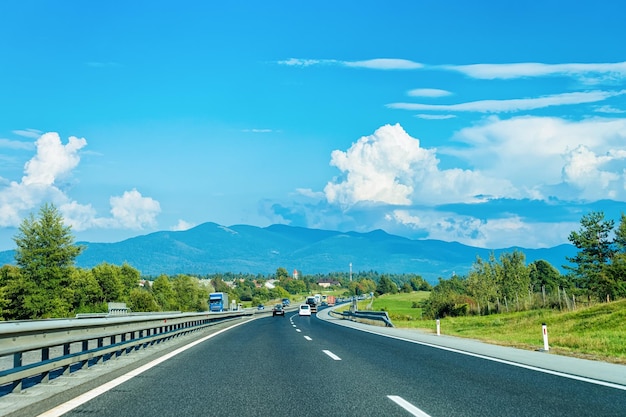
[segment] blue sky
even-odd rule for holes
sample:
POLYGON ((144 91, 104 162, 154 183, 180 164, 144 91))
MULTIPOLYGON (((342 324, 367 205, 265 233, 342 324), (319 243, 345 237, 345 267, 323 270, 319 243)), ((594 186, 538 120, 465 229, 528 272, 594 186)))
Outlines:
POLYGON ((626 211, 626 14, 626 3, 619 1, 371 1, 159 1, 109 2, 7 0, 0 2, 0 251, 14 248, 13 238, 21 221, 47 201, 56 204, 79 241, 111 242, 160 230, 181 230, 209 221, 226 226, 240 224, 263 226, 278 223, 325 229, 363 232, 378 229, 410 238, 432 238, 489 248, 548 247, 563 243, 588 211, 601 210, 611 219, 626 211))

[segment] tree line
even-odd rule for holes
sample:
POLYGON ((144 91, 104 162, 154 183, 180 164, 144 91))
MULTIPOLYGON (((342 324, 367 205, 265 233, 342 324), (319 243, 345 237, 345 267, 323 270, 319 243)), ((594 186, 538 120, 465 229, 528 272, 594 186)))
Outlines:
POLYGON ((579 250, 575 256, 566 258, 570 265, 562 265, 568 273, 562 274, 545 260, 539 260, 526 265, 525 256, 522 252, 503 253, 497 260, 493 254, 486 261, 478 256, 467 276, 455 276, 449 279, 439 279, 430 296, 422 305, 425 315, 431 318, 475 314, 488 314, 506 311, 517 311, 538 308, 575 308, 576 304, 609 301, 626 297, 626 217, 623 213, 617 229, 614 221, 606 219, 603 212, 591 212, 581 218, 580 230, 571 232, 567 239, 579 250))

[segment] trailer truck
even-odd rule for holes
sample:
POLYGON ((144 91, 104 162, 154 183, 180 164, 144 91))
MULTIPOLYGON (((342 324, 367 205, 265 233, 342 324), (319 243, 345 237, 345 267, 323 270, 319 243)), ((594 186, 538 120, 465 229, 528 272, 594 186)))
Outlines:
POLYGON ((228 293, 218 292, 216 293, 210 293, 209 298, 209 310, 212 312, 219 312, 228 310, 228 293))

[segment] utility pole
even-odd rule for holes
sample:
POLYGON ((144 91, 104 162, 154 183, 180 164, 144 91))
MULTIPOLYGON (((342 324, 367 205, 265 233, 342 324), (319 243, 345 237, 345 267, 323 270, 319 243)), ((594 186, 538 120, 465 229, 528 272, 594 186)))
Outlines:
POLYGON ((349 279, 351 283, 352 281, 352 264, 350 261, 349 266, 350 270, 349 279))

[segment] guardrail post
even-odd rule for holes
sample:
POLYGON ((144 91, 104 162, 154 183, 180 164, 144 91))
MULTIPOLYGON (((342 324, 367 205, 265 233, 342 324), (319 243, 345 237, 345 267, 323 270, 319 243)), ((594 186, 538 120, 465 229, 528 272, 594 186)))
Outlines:
POLYGON ((542 326, 543 340, 544 346, 543 350, 545 351, 549 351, 548 336, 546 323, 543 323, 542 326))
MULTIPOLYGON (((69 343, 65 343, 64 345, 63 343, 63 356, 69 356, 70 354, 70 345, 69 343)), ((67 365, 63 367, 63 375, 69 375, 70 371, 70 365, 67 365)))
POLYGON ((436 334, 439 336, 441 334, 440 331, 440 321, 438 318, 436 321, 436 334))
MULTIPOLYGON (((50 349, 46 347, 41 350, 41 359, 42 361, 46 361, 50 359, 50 357, 49 353, 50 349)), ((49 380, 49 371, 42 373, 42 378, 41 382, 48 382, 49 380)))

